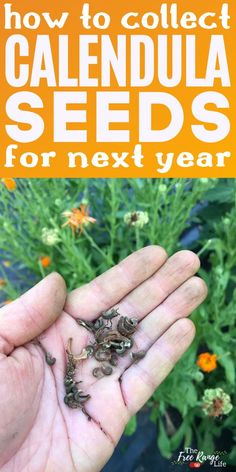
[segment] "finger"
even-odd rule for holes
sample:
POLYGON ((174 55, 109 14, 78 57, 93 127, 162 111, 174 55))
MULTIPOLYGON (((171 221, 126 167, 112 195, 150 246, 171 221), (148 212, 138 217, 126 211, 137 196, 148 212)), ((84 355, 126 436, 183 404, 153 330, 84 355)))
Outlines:
POLYGON ((66 294, 66 289, 64 281, 58 273, 52 273, 35 286, 19 298, 10 304, 0 309, 0 352, 8 356, 15 347, 23 345, 39 335, 51 325, 58 317, 61 313, 65 302, 66 294))
POLYGON ((123 398, 126 405, 132 415, 138 411, 146 402, 150 397, 154 391, 167 376, 173 368, 176 363, 190 345, 195 335, 195 328, 192 322, 188 319, 180 319, 173 324, 153 345, 147 354, 145 358, 138 363, 133 365, 124 372, 121 379, 121 386, 123 398))
POLYGON ((167 299, 140 322, 137 334, 136 342, 140 349, 147 349, 174 323, 179 319, 189 316, 204 300, 207 295, 207 288, 205 282, 198 277, 192 277, 171 294, 167 299))
POLYGON ((92 320, 102 312, 117 303, 131 291, 155 273, 163 264, 167 258, 166 252, 160 246, 148 246, 132 254, 122 261, 117 265, 95 279, 91 282, 71 292, 68 297, 66 302, 65 311, 74 317, 79 317, 92 320))
MULTIPOLYGON (((179 319, 186 317, 189 315, 203 302, 207 295, 207 288, 205 282, 201 279, 197 277, 192 277, 171 294, 166 300, 150 313, 139 323, 137 331, 133 336, 134 346, 133 344, 132 352, 143 351, 141 350, 147 351, 157 339, 179 319)), ((132 363, 130 355, 120 359, 119 366, 119 370, 118 374, 126 369, 132 363)))
POLYGON ((156 273, 127 295, 119 304, 119 313, 138 318, 140 320, 154 309, 161 303, 174 291, 199 270, 200 264, 198 256, 192 252, 184 250, 177 253, 168 259, 156 273))

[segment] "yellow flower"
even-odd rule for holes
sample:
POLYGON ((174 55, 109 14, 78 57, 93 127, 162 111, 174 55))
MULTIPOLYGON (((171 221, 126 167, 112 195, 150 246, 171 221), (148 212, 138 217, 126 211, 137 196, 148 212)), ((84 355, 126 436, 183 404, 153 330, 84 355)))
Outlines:
POLYGON ((70 211, 63 212, 63 216, 67 218, 67 220, 63 225, 63 227, 69 225, 74 232, 79 229, 80 233, 81 231, 82 233, 83 227, 90 223, 95 223, 96 219, 90 216, 87 207, 87 205, 81 204, 79 208, 74 208, 70 211))
POLYGON ((1 180, 3 184, 4 184, 8 191, 13 192, 16 188, 16 181, 12 178, 2 178, 1 180))
POLYGON ((6 283, 5 279, 1 278, 0 279, 0 288, 6 285, 6 283))
POLYGON ((11 265, 11 261, 6 260, 2 262, 3 265, 8 268, 9 267, 11 267, 12 263, 11 265))
POLYGON ((48 256, 42 256, 39 258, 40 264, 41 262, 42 267, 46 268, 50 266, 51 264, 51 258, 48 256))
POLYGON ((211 354, 208 352, 206 352, 199 355, 196 363, 203 372, 207 372, 208 373, 216 369, 217 367, 217 355, 215 354, 211 354))

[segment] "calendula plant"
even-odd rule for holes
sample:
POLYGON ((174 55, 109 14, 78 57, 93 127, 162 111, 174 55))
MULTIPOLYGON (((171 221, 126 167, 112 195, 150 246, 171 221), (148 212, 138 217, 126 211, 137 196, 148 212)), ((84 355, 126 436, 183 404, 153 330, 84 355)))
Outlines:
MULTIPOLYGON (((216 449, 217 439, 227 433, 233 444, 236 437, 236 431, 235 396, 236 328, 235 324, 236 302, 236 203, 235 182, 229 181, 219 183, 204 196, 208 205, 203 207, 197 216, 198 224, 202 225, 202 235, 211 239, 203 239, 194 243, 191 247, 203 255, 203 266, 200 273, 208 285, 209 295, 206 301, 192 316, 197 328, 197 335, 191 347, 178 364, 176 368, 156 392, 150 403, 152 410, 152 416, 159 426, 158 444, 165 457, 171 457, 172 452, 183 443, 185 447, 190 447, 193 438, 197 439, 198 449, 211 453, 216 449), (181 417, 177 428, 171 419, 171 413, 173 409, 177 410, 181 417)), ((228 462, 236 464, 236 446, 229 449, 228 462)))
MULTIPOLYGON (((0 251, 2 257, 0 286, 3 303, 11 300, 51 271, 56 270, 65 278, 69 290, 87 282, 113 265, 135 250, 149 244, 158 244, 164 247, 169 255, 187 245, 200 255, 202 260, 201 274, 210 289, 207 301, 192 315, 198 331, 193 344, 171 374, 155 393, 149 403, 153 421, 157 422, 158 444, 163 455, 168 458, 182 443, 189 447, 193 440, 197 440, 199 449, 205 450, 208 454, 215 449, 215 440, 225 430, 230 430, 232 437, 236 434, 236 418, 234 408, 235 370, 236 252, 236 218, 235 185, 234 180, 199 179, 34 179, 24 180, 2 179, 0 199, 0 251)), ((135 430, 137 421, 133 418, 126 429, 128 434, 135 430)), ((230 453, 231 462, 236 463, 236 447, 230 453)))

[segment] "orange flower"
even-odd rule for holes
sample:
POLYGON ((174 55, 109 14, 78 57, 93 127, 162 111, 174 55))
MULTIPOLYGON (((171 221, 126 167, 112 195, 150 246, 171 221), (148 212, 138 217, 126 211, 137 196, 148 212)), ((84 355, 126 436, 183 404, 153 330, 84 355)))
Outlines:
POLYGON ((11 303, 13 300, 9 299, 8 299, 4 301, 3 301, 0 306, 2 307, 11 303))
POLYGON ((39 258, 40 264, 41 262, 42 267, 47 268, 49 265, 50 267, 51 262, 51 258, 48 256, 42 256, 39 258))
POLYGON ((16 189, 16 181, 12 178, 2 178, 1 180, 3 184, 4 184, 8 191, 12 192, 13 191, 16 189))
POLYGON ((63 227, 69 225, 72 229, 74 232, 79 229, 81 233, 83 229, 83 226, 85 226, 89 223, 95 223, 96 219, 92 217, 89 216, 89 211, 88 213, 87 205, 81 204, 79 208, 74 208, 70 211, 63 212, 63 216, 68 218, 66 222, 63 225, 63 227))
POLYGON ((207 372, 208 373, 216 369, 217 367, 217 356, 216 354, 212 354, 208 352, 204 352, 206 353, 202 353, 199 355, 196 363, 203 372, 207 372))
POLYGON ((5 279, 1 278, 0 279, 0 287, 2 287, 6 285, 6 283, 5 279))

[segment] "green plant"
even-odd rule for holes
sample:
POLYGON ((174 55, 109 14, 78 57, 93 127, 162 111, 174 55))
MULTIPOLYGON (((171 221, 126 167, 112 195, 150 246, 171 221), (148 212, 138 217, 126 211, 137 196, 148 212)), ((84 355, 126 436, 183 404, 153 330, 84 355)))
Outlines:
MULTIPOLYGON (((215 447, 215 439, 226 429, 231 431, 232 436, 236 436, 236 419, 234 410, 220 420, 205 416, 202 407, 202 399, 205 389, 221 387, 230 397, 234 404, 235 376, 235 359, 236 251, 236 217, 235 184, 234 180, 184 179, 78 179, 32 179, 17 181, 17 189, 11 193, 2 185, 0 200, 0 223, 2 229, 0 233, 0 250, 3 256, 2 276, 6 284, 2 284, 3 299, 13 299, 25 289, 32 285, 49 271, 56 270, 65 278, 69 290, 89 281, 138 248, 150 244, 161 244, 170 254, 182 247, 181 239, 188 229, 195 227, 199 230, 199 237, 191 242, 190 247, 201 255, 203 266, 200 273, 209 286, 209 298, 193 315, 197 328, 197 336, 193 344, 171 374, 155 393, 149 403, 152 419, 158 423, 158 444, 163 456, 168 457, 183 443, 189 447, 193 438, 197 438, 198 446, 209 454, 215 447), (62 227, 68 217, 62 214, 79 207, 83 203, 88 205, 90 215, 96 219, 96 223, 83 226, 82 232, 73 232, 70 226, 62 227), (197 356, 202 349, 217 354, 217 368, 212 372, 202 374, 196 364, 197 356), (173 411, 178 412, 179 421, 172 418, 173 411), (12 282, 13 275, 17 279, 12 282)), ((135 430, 136 422, 135 417, 126 429, 129 435, 135 430)), ((236 463, 236 447, 230 454, 231 463, 236 463)))

